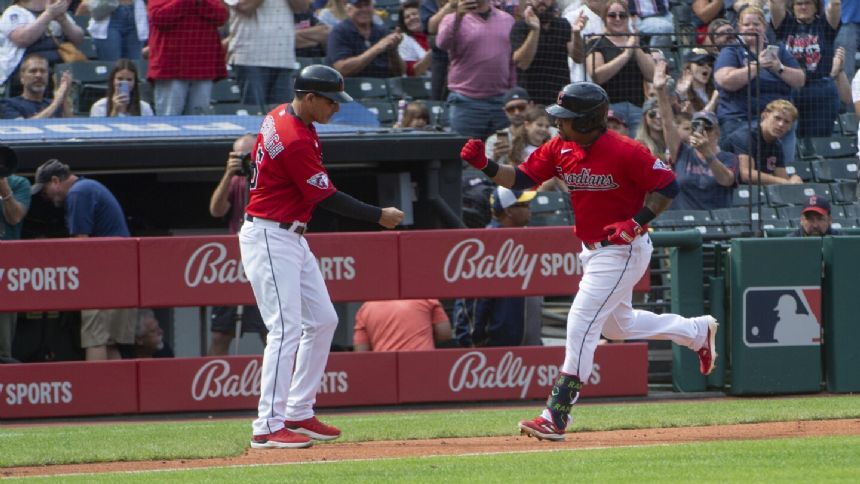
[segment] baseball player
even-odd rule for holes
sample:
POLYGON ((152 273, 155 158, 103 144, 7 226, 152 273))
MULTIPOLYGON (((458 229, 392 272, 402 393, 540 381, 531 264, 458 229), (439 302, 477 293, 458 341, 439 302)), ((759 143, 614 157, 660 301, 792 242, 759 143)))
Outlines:
POLYGON ((559 135, 543 145, 518 167, 497 164, 487 159, 481 140, 471 139, 462 148, 461 157, 500 185, 515 189, 534 187, 553 177, 558 177, 568 186, 576 218, 575 234, 584 242, 580 256, 584 271, 582 279, 568 316, 565 360, 541 416, 519 422, 520 432, 540 439, 563 440, 565 431, 571 420, 569 414, 578 397, 582 383, 588 380, 592 370, 594 352, 602 333, 613 340, 632 339, 668 339, 698 352, 701 373, 708 374, 713 370, 715 361, 714 344, 718 323, 712 316, 686 318, 673 314, 657 314, 631 308, 632 289, 649 265, 652 249, 646 225, 668 207, 679 189, 671 168, 655 157, 641 144, 607 129, 609 99, 605 91, 597 84, 582 82, 567 85, 559 94, 557 102, 546 109, 556 120, 559 135))
POLYGON ((242 261, 268 333, 263 359, 258 417, 253 423, 252 448, 300 448, 312 445, 312 440, 332 440, 340 437, 341 431, 316 419, 313 408, 338 319, 315 258, 303 236, 312 212, 317 205, 341 215, 380 224, 386 228, 394 228, 403 220, 403 213, 395 207, 380 208, 363 203, 334 188, 323 165, 320 142, 313 123, 327 123, 342 102, 349 102, 353 99, 344 92, 344 79, 335 69, 321 65, 311 65, 302 70, 295 81, 296 97, 291 103, 280 105, 264 118, 254 149, 249 199, 244 223, 239 233, 242 261))

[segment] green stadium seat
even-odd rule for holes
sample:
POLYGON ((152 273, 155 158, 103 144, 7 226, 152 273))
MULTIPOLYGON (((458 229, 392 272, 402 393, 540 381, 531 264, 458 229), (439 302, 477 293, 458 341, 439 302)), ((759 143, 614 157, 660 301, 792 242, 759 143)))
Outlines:
POLYGON ((789 205, 801 205, 805 204, 809 197, 815 195, 826 197, 830 200, 831 195, 829 186, 825 184, 815 183, 800 184, 769 185, 765 186, 769 203, 772 207, 779 207, 789 205))
POLYGON ((430 78, 418 77, 396 77, 387 79, 389 94, 392 99, 423 100, 429 100, 431 97, 431 83, 430 78))
POLYGON ((812 161, 811 165, 816 181, 825 183, 837 181, 856 181, 858 178, 858 160, 855 158, 847 159, 832 159, 816 160, 812 161))
POLYGON ((858 117, 856 113, 852 112, 841 113, 839 117, 842 129, 842 133, 846 136, 856 136, 858 129, 858 117))
POLYGON ((857 180, 851 181, 843 181, 831 184, 830 187, 832 202, 838 204, 850 204, 857 201, 857 180))
POLYGON ((809 182, 815 180, 813 169, 809 161, 799 160, 794 160, 796 161, 786 163, 786 171, 789 176, 796 175, 800 177, 805 182, 809 182))
POLYGON ((544 226, 567 225, 573 225, 574 221, 574 217, 570 203, 570 198, 569 194, 561 192, 539 192, 530 203, 531 218, 528 226, 544 226))
POLYGON ((366 77, 347 77, 345 80, 345 91, 351 96, 356 99, 386 99, 389 97, 388 92, 388 86, 385 79, 366 77))
POLYGON ((749 185, 743 184, 745 185, 740 185, 734 189, 733 194, 732 206, 748 206, 751 202, 753 205, 760 204, 767 204, 767 199, 766 192, 762 187, 749 185))
POLYGON ((391 102, 383 100, 362 100, 361 104, 376 115, 381 125, 386 126, 391 126, 397 119, 397 113, 395 105, 391 102))

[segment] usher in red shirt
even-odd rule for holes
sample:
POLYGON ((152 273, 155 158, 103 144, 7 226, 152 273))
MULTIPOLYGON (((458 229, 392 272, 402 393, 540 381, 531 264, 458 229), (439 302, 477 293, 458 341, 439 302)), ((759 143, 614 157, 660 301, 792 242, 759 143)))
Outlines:
POLYGON ((538 183, 553 177, 560 178, 568 186, 576 221, 574 229, 577 236, 585 242, 592 243, 604 240, 608 234, 602 229, 607 225, 632 218, 642 208, 646 194, 666 187, 676 178, 670 166, 655 157, 642 144, 607 129, 585 153, 578 144, 555 137, 536 150, 526 161, 519 165, 519 169, 538 183))

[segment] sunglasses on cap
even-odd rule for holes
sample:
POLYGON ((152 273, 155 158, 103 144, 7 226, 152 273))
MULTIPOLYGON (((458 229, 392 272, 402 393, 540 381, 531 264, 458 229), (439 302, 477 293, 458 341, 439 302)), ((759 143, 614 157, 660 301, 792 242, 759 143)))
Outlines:
POLYGON ((625 19, 629 18, 629 14, 624 12, 609 12, 606 14, 607 18, 620 19, 625 19))

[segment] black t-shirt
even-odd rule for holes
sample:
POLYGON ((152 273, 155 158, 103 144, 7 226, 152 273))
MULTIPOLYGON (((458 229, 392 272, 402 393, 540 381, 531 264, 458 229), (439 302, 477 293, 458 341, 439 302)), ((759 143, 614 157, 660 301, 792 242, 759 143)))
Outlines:
MULTIPOLYGON (((309 10, 303 13, 294 13, 294 23, 296 32, 308 28, 313 27, 319 24, 319 18, 315 17, 312 11, 309 10)), ((317 45, 309 47, 295 49, 295 55, 298 57, 325 57, 325 51, 322 45, 317 45)))
MULTIPOLYGON (((48 99, 44 99, 39 102, 31 101, 19 96, 0 100, 0 118, 6 119, 29 118, 40 112, 49 106, 52 100, 48 99)), ((53 117, 62 117, 62 109, 58 109, 53 117)))
POLYGON ((761 128, 756 126, 750 132, 745 125, 731 134, 725 143, 727 150, 738 155, 747 155, 756 160, 756 169, 763 173, 773 174, 776 168, 785 167, 783 148, 780 140, 775 140, 771 143, 766 142, 761 135, 761 128), (756 140, 759 140, 761 147, 761 157, 756 156, 757 152, 756 140))
POLYGON ((797 61, 806 74, 807 79, 818 79, 830 76, 835 48, 835 42, 837 30, 832 27, 823 15, 818 15, 811 23, 807 24, 798 22, 791 12, 787 12, 786 16, 776 33, 779 40, 784 43, 788 51, 797 61))
MULTIPOLYGON (((568 56, 567 45, 571 38, 571 26, 565 18, 551 18, 548 27, 542 26, 539 37, 537 51, 533 61, 528 69, 524 71, 517 69, 518 85, 526 89, 535 103, 546 105, 555 103, 559 91, 570 82, 570 72, 567 61, 568 56)), ((510 37, 514 52, 521 47, 529 33, 529 28, 523 20, 518 20, 513 27, 510 37)))
MULTIPOLYGON (((640 107, 644 102, 643 83, 644 79, 634 56, 631 56, 622 69, 611 78, 601 84, 607 93, 612 103, 629 102, 640 107)), ((602 54, 604 63, 608 63, 623 53, 624 49, 617 46, 605 37, 600 37, 596 40, 590 40, 587 51, 598 52, 602 54), (590 46, 595 42, 594 48, 590 46)), ((587 58, 586 63, 591 62, 587 58)))

